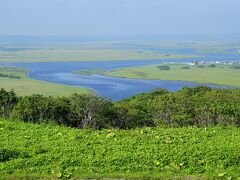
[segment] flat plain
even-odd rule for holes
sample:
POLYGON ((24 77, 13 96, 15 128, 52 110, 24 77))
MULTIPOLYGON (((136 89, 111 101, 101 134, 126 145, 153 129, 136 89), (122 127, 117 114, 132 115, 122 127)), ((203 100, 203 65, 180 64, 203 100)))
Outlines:
POLYGON ((27 78, 27 70, 21 68, 9 67, 0 67, 0 73, 19 76, 21 78, 19 79, 16 78, 0 77, 0 88, 3 88, 7 90, 14 90, 17 94, 18 95, 22 96, 24 95, 39 94, 55 96, 68 96, 74 93, 76 93, 85 94, 91 92, 88 90, 83 88, 52 83, 44 81, 34 80, 27 78))
POLYGON ((231 65, 217 65, 214 67, 210 67, 207 65, 199 66, 195 65, 177 64, 159 64, 155 65, 143 66, 128 68, 124 68, 107 72, 106 71, 105 75, 110 76, 117 77, 147 79, 173 80, 196 82, 201 83, 209 83, 214 84, 231 86, 235 86, 240 87, 240 81, 239 79, 240 75, 240 69, 235 69, 231 68, 231 65), (171 70, 159 70, 158 66, 162 66, 164 65, 169 66, 171 70), (187 66, 189 68, 183 68, 187 66))

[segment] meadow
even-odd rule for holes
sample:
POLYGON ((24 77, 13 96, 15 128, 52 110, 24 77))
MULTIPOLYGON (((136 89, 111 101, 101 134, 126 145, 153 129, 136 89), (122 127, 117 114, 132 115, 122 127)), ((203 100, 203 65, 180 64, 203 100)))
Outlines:
POLYGON ((89 90, 83 88, 71 86, 64 85, 53 83, 42 81, 29 79, 27 76, 28 71, 27 70, 22 68, 8 67, 0 67, 0 73, 6 74, 9 75, 13 75, 21 78, 16 78, 0 77, 0 88, 4 88, 8 90, 9 90, 13 89, 17 94, 21 96, 35 94, 39 94, 57 96, 68 96, 74 93, 86 94, 90 92, 89 90))
POLYGON ((123 50, 101 49, 90 49, 85 50, 81 49, 48 49, 42 50, 36 49, 38 50, 31 50, 9 51, 0 51, 0 62, 63 62, 86 61, 99 61, 132 60, 137 60, 170 59, 192 58, 199 57, 192 55, 162 54, 157 52, 142 50, 123 50))
POLYGON ((30 179, 45 178, 49 179, 58 178, 68 179, 73 178, 101 178, 154 179, 164 178, 179 179, 185 178, 224 179, 236 179, 240 177, 240 143, 240 129, 235 127, 183 128, 146 128, 127 130, 112 130, 114 129, 96 131, 92 130, 83 130, 65 127, 52 124, 36 124, 26 123, 8 119, 0 119, 0 179, 30 179))
POLYGON ((0 62, 61 62, 84 61, 103 61, 126 60, 137 60, 170 59, 193 58, 201 57, 197 53, 204 54, 209 54, 216 53, 229 54, 233 53, 235 54, 240 52, 240 46, 238 42, 200 42, 166 41, 138 41, 113 41, 79 42, 45 42, 39 43, 35 42, 15 43, 0 42, 0 62), (192 52, 189 54, 188 49, 192 52))
POLYGON ((221 85, 234 86, 239 87, 240 85, 239 76, 240 78, 240 70, 238 69, 231 68, 231 65, 220 65, 216 64, 215 67, 209 67, 209 65, 205 65, 201 66, 184 64, 156 64, 158 65, 141 66, 129 68, 124 68, 104 73, 104 75, 116 77, 132 78, 147 79, 173 80, 188 81, 202 83, 208 83, 221 85), (171 69, 167 70, 161 70, 157 67, 166 65, 171 69))

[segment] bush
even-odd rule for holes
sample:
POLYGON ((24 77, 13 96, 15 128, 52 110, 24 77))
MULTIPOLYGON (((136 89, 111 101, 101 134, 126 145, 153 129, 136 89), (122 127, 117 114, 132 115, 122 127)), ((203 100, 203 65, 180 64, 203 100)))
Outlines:
POLYGON ((29 156, 26 152, 17 150, 11 150, 4 148, 0 148, 0 162, 5 162, 15 158, 19 158, 17 157, 24 158, 29 157, 29 156))
POLYGON ((2 89, 0 92, 1 115, 10 116, 23 121, 27 121, 35 123, 44 122, 50 122, 83 129, 90 128, 94 129, 111 128, 129 129, 132 128, 149 126, 160 126, 179 127, 194 126, 201 127, 221 125, 227 126, 230 125, 240 126, 240 89, 213 89, 203 86, 199 86, 193 88, 185 87, 181 90, 176 92, 169 92, 164 89, 158 89, 148 93, 143 93, 121 101, 114 103, 104 98, 93 95, 84 95, 74 94, 70 97, 58 97, 56 98, 39 95, 35 95, 17 98, 13 91, 8 92, 2 89))
POLYGON ((205 66, 203 65, 198 65, 197 68, 205 68, 205 66))
POLYGON ((101 97, 100 97, 93 95, 83 95, 75 94, 70 97, 70 112, 69 119, 72 124, 76 127, 83 128, 92 128, 96 129, 105 128, 111 126, 111 117, 108 115, 112 113, 112 108, 113 106, 111 102, 101 97))
POLYGON ((10 117, 11 114, 13 109, 16 104, 18 100, 18 99, 14 91, 12 90, 8 92, 6 90, 2 89, 0 89, 0 116, 5 117, 10 117))
POLYGON ((161 65, 157 67, 159 70, 170 70, 170 67, 165 65, 161 65))
POLYGON ((4 77, 16 79, 20 79, 22 77, 14 75, 10 74, 11 75, 7 74, 0 73, 0 77, 4 77))
POLYGON ((48 121, 50 120, 52 116, 51 111, 53 102, 51 97, 45 97, 42 95, 31 95, 33 96, 28 96, 20 98, 13 110, 13 116, 14 118, 34 123, 44 121, 48 121))
POLYGON ((231 68, 234 69, 240 69, 240 65, 232 65, 231 68))
POLYGON ((83 95, 75 94, 68 98, 60 97, 56 98, 50 97, 45 97, 41 95, 36 95, 28 96, 21 98, 14 108, 13 113, 14 118, 35 123, 42 122, 48 122, 50 121, 55 123, 62 124, 73 127, 82 128, 95 128, 93 129, 107 128, 111 127, 111 120, 113 121, 111 116, 114 116, 114 111, 112 103, 104 98, 93 95, 83 95))
POLYGON ((185 66, 181 67, 181 69, 190 69, 190 67, 188 66, 185 66))
POLYGON ((217 66, 214 64, 210 64, 209 67, 211 68, 215 68, 217 66))
POLYGON ((136 95, 128 99, 126 99, 122 101, 115 104, 116 109, 118 113, 118 126, 115 126, 115 127, 127 129, 138 127, 150 126, 154 126, 154 124, 150 110, 150 105, 153 99, 157 96, 163 95, 168 93, 169 92, 165 89, 157 89, 149 93, 144 93, 136 95))

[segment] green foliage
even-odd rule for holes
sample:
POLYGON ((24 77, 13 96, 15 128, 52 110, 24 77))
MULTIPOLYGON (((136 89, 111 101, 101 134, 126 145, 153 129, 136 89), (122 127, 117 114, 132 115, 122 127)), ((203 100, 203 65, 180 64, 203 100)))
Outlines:
POLYGON ((104 98, 93 95, 86 95, 74 94, 69 97, 55 97, 39 95, 28 96, 17 98, 13 91, 8 92, 4 90, 0 91, 1 114, 5 117, 12 117, 20 120, 34 123, 51 122, 77 128, 86 129, 90 128, 94 129, 111 128, 129 129, 139 127, 165 126, 172 127, 184 127, 191 126, 204 127, 220 125, 229 126, 229 125, 240 126, 240 89, 213 89, 203 86, 199 86, 193 88, 185 87, 181 90, 176 92, 169 92, 164 89, 158 89, 148 93, 140 94, 113 104, 112 102, 104 98))
POLYGON ((95 179, 107 178, 146 179, 183 179, 191 177, 193 179, 197 178, 210 179, 236 179, 240 177, 240 155, 239 151, 240 147, 240 129, 235 127, 191 128, 146 128, 127 130, 103 130, 99 131, 89 130, 80 130, 48 124, 35 125, 17 121, 0 119, 0 156, 1 160, 0 165, 0 179, 54 179, 58 178, 69 179, 71 178, 76 179, 84 178, 95 179))
POLYGON ((92 128, 97 129, 106 128, 111 126, 111 116, 114 116, 114 112, 112 103, 104 98, 98 97, 94 95, 87 95, 73 94, 70 98, 62 97, 48 97, 41 95, 37 95, 27 96, 20 98, 18 102, 14 108, 12 114, 13 118, 34 123, 45 122, 53 122, 58 124, 62 124, 73 127, 82 128, 92 128))
POLYGON ((159 70, 170 70, 170 67, 166 65, 161 65, 157 67, 159 70))
POLYGON ((0 77, 4 77, 16 79, 20 79, 22 77, 14 75, 10 74, 8 74, 0 73, 0 77))
POLYGON ((197 65, 197 68, 205 68, 205 66, 203 65, 197 65))
POLYGON ((3 162, 9 161, 16 158, 27 158, 30 156, 24 151, 20 151, 15 149, 15 150, 3 148, 0 148, 0 163, 3 162))
POLYGON ((128 119, 128 123, 132 122, 136 123, 132 126, 138 127, 147 126, 165 126, 176 127, 195 126, 202 127, 220 125, 231 125, 240 126, 240 94, 238 89, 234 90, 214 89, 207 87, 198 86, 200 87, 190 88, 186 87, 179 91, 174 93, 170 92, 166 92, 157 94, 155 92, 139 95, 124 101, 117 103, 117 106, 121 105, 121 108, 125 107, 125 110, 122 117, 127 116, 123 119, 128 119))
POLYGON ((214 64, 210 64, 209 67, 211 68, 215 68, 217 66, 214 64))
POLYGON ((18 157, 19 153, 19 152, 11 150, 5 149, 0 149, 0 162, 10 161, 8 160, 18 157))
POLYGON ((40 95, 35 95, 23 97, 17 97, 13 91, 8 92, 1 88, 0 94, 1 116, 12 117, 19 120, 38 124, 31 124, 13 120, 0 119, 0 179, 12 179, 21 178, 25 179, 44 178, 61 178, 65 179, 76 178, 127 178, 146 179, 198 177, 217 179, 236 178, 240 177, 240 155, 239 150, 240 128, 240 89, 214 89, 200 86, 192 88, 186 87, 176 92, 169 92, 164 89, 157 89, 148 93, 143 93, 113 104, 109 100, 93 95, 84 95, 74 94, 69 97, 48 97, 40 95), (68 127, 82 128, 86 130, 72 129, 68 127), (118 129, 132 129, 130 130, 116 130, 118 129), (56 123, 67 127, 55 125, 56 123), (100 130, 95 131, 90 129, 100 130))
POLYGON ((235 64, 230 67, 233 69, 240 69, 240 65, 236 64, 235 64))
POLYGON ((181 69, 190 69, 190 67, 188 66, 182 66, 181 69))
POLYGON ((101 97, 99 97, 92 95, 85 95, 73 94, 70 98, 70 113, 69 117, 71 122, 73 122, 74 127, 85 128, 95 128, 93 129, 107 128, 111 123, 109 122, 111 118, 110 116, 109 118, 109 114, 111 114, 112 106, 111 102, 101 97))
POLYGON ((28 96, 20 98, 17 104, 14 108, 13 113, 13 117, 17 119, 20 119, 26 121, 33 122, 40 122, 46 120, 48 120, 51 116, 51 114, 52 98, 48 97, 44 97, 43 95, 31 95, 33 96, 28 96))
POLYGON ((5 117, 10 117, 11 114, 14 107, 17 102, 18 99, 14 91, 9 91, 9 92, 3 89, 0 89, 0 116, 5 117))
POLYGON ((149 93, 144 93, 133 96, 132 98, 126 99, 122 101, 115 104, 116 109, 118 113, 119 123, 118 128, 123 128, 127 129, 131 128, 148 126, 152 126, 155 124, 153 124, 151 112, 150 105, 153 99, 157 96, 159 96, 168 93, 168 91, 164 89, 157 89, 149 93))

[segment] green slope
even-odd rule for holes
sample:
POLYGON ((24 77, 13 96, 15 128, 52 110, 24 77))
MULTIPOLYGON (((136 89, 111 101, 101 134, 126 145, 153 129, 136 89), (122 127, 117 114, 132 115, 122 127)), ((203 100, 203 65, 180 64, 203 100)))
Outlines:
POLYGON ((41 124, 37 125, 9 120, 0 119, 0 179, 33 178, 104 178, 143 178, 147 179, 151 178, 188 177, 222 178, 226 179, 240 177, 240 129, 232 127, 224 128, 219 127, 211 128, 147 128, 131 130, 105 130, 99 131, 74 129, 52 125, 41 124))

